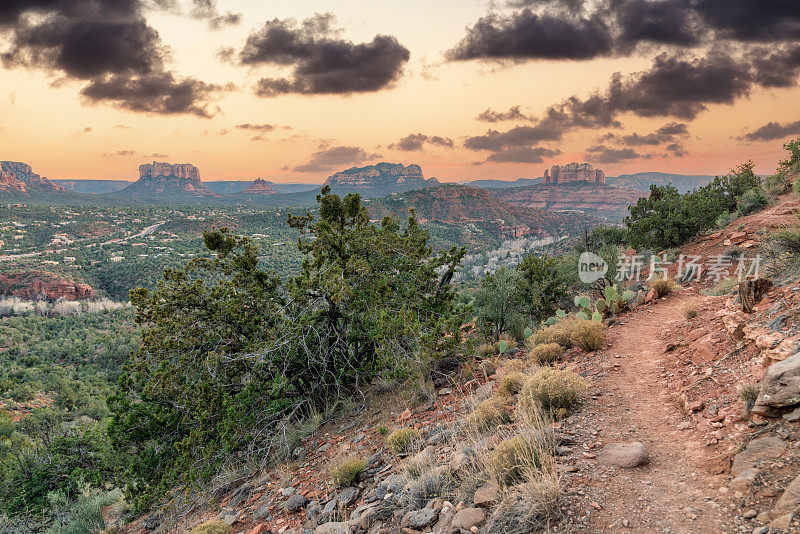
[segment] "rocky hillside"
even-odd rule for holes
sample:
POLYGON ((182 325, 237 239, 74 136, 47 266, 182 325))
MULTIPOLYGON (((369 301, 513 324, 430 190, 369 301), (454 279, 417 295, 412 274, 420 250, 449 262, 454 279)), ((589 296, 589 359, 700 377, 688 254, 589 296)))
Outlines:
POLYGON ((643 191, 614 187, 600 183, 584 182, 549 185, 540 185, 492 190, 491 194, 496 198, 510 204, 550 211, 582 211, 600 217, 616 220, 620 220, 627 214, 627 210, 630 205, 635 204, 638 199, 649 194, 643 191))
MULTIPOLYGON (((647 282, 647 266, 638 285, 648 294, 637 307, 608 322, 599 343, 586 341, 596 338, 576 329, 562 341, 570 323, 533 337, 535 344, 551 340, 568 346, 554 351, 553 367, 535 365, 546 351, 498 344, 481 348, 482 357, 466 367, 441 367, 426 391, 405 395, 374 393, 360 407, 305 431, 279 468, 231 473, 214 486, 215 507, 207 506, 211 493, 154 514, 128 527, 131 533, 173 528, 178 532, 313 533, 475 533, 736 532, 773 533, 800 532, 800 394, 800 316, 800 282, 782 266, 786 252, 774 255, 772 236, 788 227, 797 235, 800 204, 795 193, 786 193, 765 210, 733 221, 722 230, 701 235, 677 252, 704 264, 729 258, 704 276, 684 278, 680 285, 647 282), (528 396, 534 394, 558 404, 563 418, 546 426, 530 416, 528 396), (758 281, 737 286, 739 260, 758 253, 768 259, 758 281), (555 391, 572 392, 555 398, 555 391)), ((670 278, 678 278, 678 260, 666 266, 670 278)))
POLYGON ((147 197, 176 198, 187 197, 191 198, 204 197, 213 197, 218 196, 209 189, 202 183, 198 168, 190 164, 173 164, 157 162, 139 166, 139 179, 129 186, 119 191, 119 195, 125 197, 147 197))
POLYGON ((91 285, 66 278, 57 274, 38 271, 28 271, 12 274, 0 274, 0 296, 11 296, 29 300, 44 298, 48 300, 64 299, 73 301, 91 299, 95 297, 95 291, 91 285))
POLYGON ((64 193, 65 189, 46 178, 34 173, 29 165, 24 163, 8 161, 0 161, 0 196, 4 193, 28 195, 33 194, 55 194, 64 193))
POLYGON ((505 236, 520 237, 529 235, 537 237, 571 235, 595 223, 594 219, 582 214, 549 213, 539 209, 514 205, 498 200, 487 190, 454 184, 444 184, 433 187, 425 188, 370 201, 367 204, 371 219, 379 220, 388 215, 396 220, 404 220, 412 207, 420 221, 432 221, 455 224, 492 222, 500 224, 505 229, 505 236))
POLYGON ((352 192, 357 192, 366 198, 378 197, 439 184, 438 180, 425 178, 419 165, 414 164, 406 165, 381 162, 377 164, 363 167, 354 167, 334 174, 327 178, 324 185, 329 185, 335 193, 340 194, 352 192))

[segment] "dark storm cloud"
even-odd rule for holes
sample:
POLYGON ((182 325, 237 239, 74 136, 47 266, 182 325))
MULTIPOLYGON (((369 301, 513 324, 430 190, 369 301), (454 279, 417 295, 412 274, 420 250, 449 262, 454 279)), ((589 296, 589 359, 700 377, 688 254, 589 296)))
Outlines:
POLYGON ((779 48, 773 47, 757 47, 750 52, 753 65, 755 82, 762 86, 778 88, 795 86, 797 82, 797 78, 800 73, 800 45, 794 44, 792 45, 785 45, 779 48))
POLYGON ((751 141, 769 141, 783 138, 794 135, 800 134, 800 120, 792 122, 785 123, 769 122, 753 131, 746 134, 736 139, 751 141))
POLYGON ((610 54, 612 50, 612 40, 609 28, 599 17, 569 19, 562 16, 552 16, 548 14, 538 14, 529 9, 507 15, 491 14, 481 18, 471 27, 467 29, 467 35, 453 48, 445 52, 445 58, 454 61, 477 59, 528 59, 532 58, 551 59, 589 59, 610 54))
POLYGON ((308 163, 294 167, 293 170, 299 172, 315 172, 330 171, 343 166, 353 165, 359 163, 380 158, 380 154, 370 154, 360 147, 352 146, 333 146, 321 145, 319 150, 313 153, 308 163))
POLYGON ((238 57, 243 65, 255 66, 267 64, 292 67, 292 76, 287 78, 264 78, 258 81, 255 91, 258 96, 269 97, 290 93, 307 94, 344 94, 377 91, 390 86, 402 75, 403 67, 410 57, 409 51, 392 36, 377 35, 368 43, 354 43, 339 37, 339 30, 334 28, 335 18, 332 14, 316 15, 299 23, 292 19, 274 19, 266 23, 264 27, 250 35, 238 57))
POLYGON ((488 122, 492 123, 515 120, 531 120, 531 118, 522 113, 519 105, 513 106, 506 112, 499 112, 492 109, 488 108, 477 116, 475 119, 483 122, 488 122))
POLYGON ((388 146, 389 149, 395 149, 405 151, 418 151, 423 149, 425 144, 451 148, 455 145, 452 139, 439 136, 431 136, 419 133, 415 133, 407 136, 388 146))
POLYGON ((160 72, 150 75, 131 77, 123 75, 113 75, 94 79, 81 90, 81 95, 90 103, 109 103, 123 109, 132 111, 167 115, 187 113, 206 118, 214 115, 215 111, 208 108, 215 94, 224 89, 216 85, 205 83, 193 78, 178 80, 169 72, 160 72))
POLYGON ((505 6, 517 9, 507 13, 489 13, 467 28, 465 37, 444 56, 450 60, 482 59, 487 60, 566 59, 585 60, 603 56, 629 55, 642 46, 667 46, 689 48, 712 43, 788 43, 800 39, 800 2, 792 0, 598 0, 590 2, 579 0, 510 0, 505 6))
POLYGON ((542 163, 545 157, 550 157, 561 154, 561 151, 557 149, 551 149, 543 147, 511 147, 493 153, 488 156, 486 161, 498 163, 512 162, 517 163, 542 163))
POLYGON ((656 146, 661 144, 674 142, 679 137, 688 137, 688 129, 686 124, 675 122, 670 122, 651 133, 644 135, 636 133, 625 135, 618 135, 610 133, 601 137, 601 140, 612 140, 628 146, 656 146))
POLYGON ((630 148, 611 148, 604 145, 596 145, 590 147, 585 150, 587 160, 599 163, 615 163, 623 161, 642 158, 649 159, 650 155, 643 155, 630 148))
POLYGON ((771 42, 800 39, 800 2, 792 0, 697 0, 692 2, 693 10, 700 16, 707 27, 717 32, 717 37, 727 38, 739 41, 752 41, 771 42))
POLYGON ((165 67, 169 59, 168 49, 163 45, 157 31, 149 26, 142 13, 146 7, 170 7, 168 2, 145 2, 114 0, 42 0, 24 1, 13 0, 0 6, 0 34, 9 45, 0 57, 5 68, 41 69, 71 79, 87 81, 80 93, 88 103, 109 103, 126 110, 165 114, 188 113, 203 117, 211 116, 208 105, 213 95, 223 88, 191 78, 179 78, 165 67))
POLYGON ((688 8, 688 1, 682 0, 653 1, 649 0, 611 0, 611 11, 617 15, 616 20, 619 31, 617 38, 617 45, 619 49, 631 48, 641 43, 648 43, 685 46, 685 47, 698 45, 702 40, 702 30, 696 16, 688 8))
POLYGON ((688 154, 688 152, 682 144, 678 143, 671 143, 664 148, 668 151, 668 156, 677 157, 682 157, 688 154))
POLYGON ((209 28, 213 30, 217 30, 227 26, 238 25, 241 21, 241 14, 232 12, 220 13, 218 9, 216 0, 192 0, 192 8, 190 14, 194 18, 208 21, 209 28))

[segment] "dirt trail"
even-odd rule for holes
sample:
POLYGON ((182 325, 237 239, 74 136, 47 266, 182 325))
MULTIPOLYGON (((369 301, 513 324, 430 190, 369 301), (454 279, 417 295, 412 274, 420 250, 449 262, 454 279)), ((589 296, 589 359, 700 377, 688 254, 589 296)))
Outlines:
POLYGON ((651 459, 648 465, 634 469, 608 468, 591 459, 593 472, 585 482, 590 488, 589 493, 603 509, 591 511, 588 521, 589 532, 607 532, 710 533, 738 531, 733 521, 732 495, 727 491, 726 461, 704 444, 692 429, 679 430, 678 424, 688 420, 679 401, 679 392, 669 385, 670 366, 662 333, 671 325, 684 320, 678 309, 683 301, 698 297, 682 291, 668 299, 639 309, 623 318, 623 322, 608 329, 608 347, 596 355, 598 366, 605 370, 593 378, 593 391, 598 396, 583 409, 581 427, 590 429, 602 443, 641 441, 647 448, 651 459))

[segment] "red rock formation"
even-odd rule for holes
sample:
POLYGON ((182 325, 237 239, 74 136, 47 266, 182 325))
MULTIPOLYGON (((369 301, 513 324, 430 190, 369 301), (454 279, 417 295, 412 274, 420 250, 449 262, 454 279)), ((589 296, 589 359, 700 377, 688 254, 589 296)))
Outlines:
POLYGON ((492 195, 510 204, 554 211, 565 211, 578 210, 607 217, 620 219, 627 215, 627 210, 629 206, 636 203, 640 197, 647 197, 649 192, 612 187, 601 183, 591 182, 578 182, 576 183, 541 185, 496 190, 492 191, 492 195))
POLYGON ((139 167, 140 176, 138 180, 124 189, 120 193, 124 195, 145 196, 149 195, 170 196, 218 196, 205 186, 201 181, 198 168, 190 164, 172 164, 160 162, 154 162, 150 164, 144 164, 139 167))
POLYGON ((580 182, 590 182, 605 183, 605 175, 603 171, 598 169, 594 169, 592 165, 587 163, 580 164, 573 162, 563 166, 554 166, 550 169, 544 171, 544 184, 549 185, 561 183, 580 182))
POLYGON ((270 186, 267 181, 260 178, 255 179, 242 194, 272 195, 277 193, 270 186))
POLYGON ((17 297, 25 299, 35 299, 43 296, 49 300, 55 300, 62 298, 69 300, 81 300, 94 298, 96 293, 91 285, 64 278, 57 274, 37 271, 8 274, 0 274, 0 295, 17 297))
POLYGON ((8 191, 31 192, 35 191, 48 192, 65 192, 64 188, 33 172, 30 166, 24 163, 8 161, 2 161, 0 164, 0 191, 8 191))

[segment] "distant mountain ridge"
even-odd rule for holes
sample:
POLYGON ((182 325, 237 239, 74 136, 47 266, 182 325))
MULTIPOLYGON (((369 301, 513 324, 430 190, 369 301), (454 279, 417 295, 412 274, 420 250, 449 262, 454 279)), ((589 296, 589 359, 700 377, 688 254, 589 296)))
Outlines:
POLYGON ((626 216, 630 205, 635 204, 640 197, 648 196, 648 192, 641 190, 616 187, 596 182, 575 182, 563 184, 541 185, 491 190, 490 192, 495 198, 517 206, 523 206, 550 211, 581 211, 592 215, 619 221, 626 216))
POLYGON ((105 194, 120 191, 134 182, 127 180, 110 180, 74 179, 54 179, 52 181, 69 191, 86 194, 105 194))
POLYGON ((330 186, 335 194, 356 192, 367 198, 372 198, 438 185, 440 184, 435 178, 427 179, 423 175, 421 167, 416 164, 405 165, 397 163, 382 162, 377 164, 361 167, 354 167, 336 173, 328 177, 324 184, 330 186))
POLYGON ((686 175, 656 172, 641 172, 632 174, 625 174, 614 177, 606 177, 606 183, 615 187, 619 187, 644 191, 649 191, 651 185, 665 185, 670 184, 674 186, 681 194, 705 185, 714 179, 714 175, 686 175))
POLYGON ((419 220, 456 224, 475 223, 497 223, 503 228, 507 237, 535 236, 540 237, 556 237, 573 233, 597 222, 593 217, 582 214, 548 212, 544 210, 510 204, 494 197, 490 191, 458 184, 448 183, 393 195, 378 199, 369 200, 366 205, 371 219, 379 220, 386 216, 399 220, 406 220, 412 207, 419 220))

